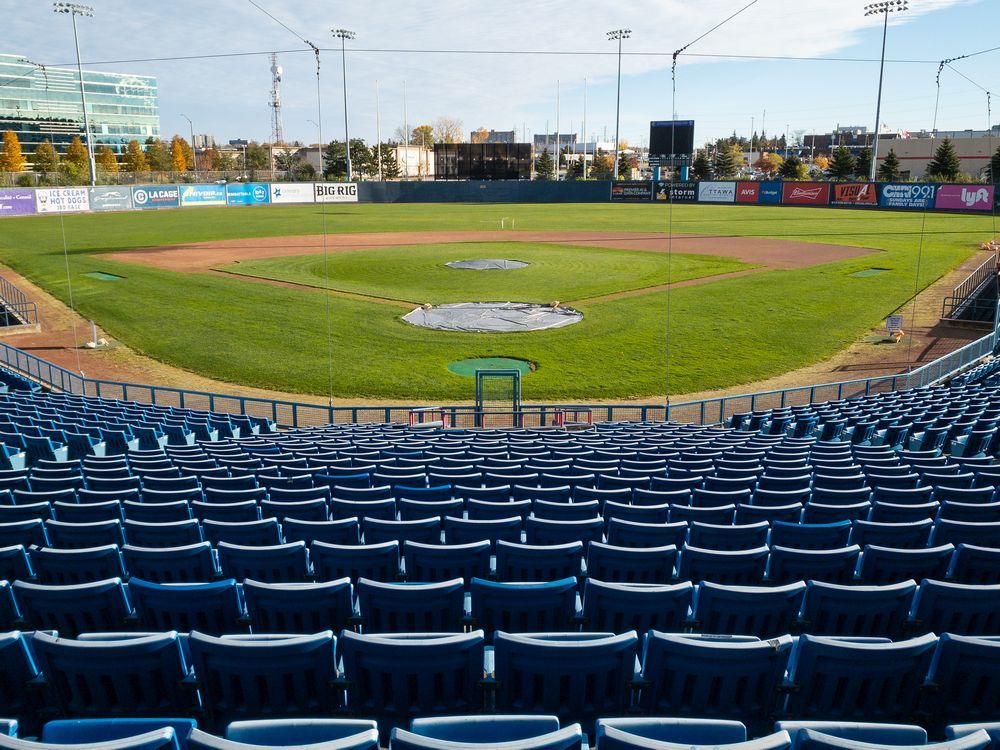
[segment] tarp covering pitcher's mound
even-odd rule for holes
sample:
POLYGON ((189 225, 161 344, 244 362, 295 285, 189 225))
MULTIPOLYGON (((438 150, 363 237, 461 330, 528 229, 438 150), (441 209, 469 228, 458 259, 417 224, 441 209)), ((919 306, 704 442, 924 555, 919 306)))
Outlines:
POLYGON ((451 268, 469 270, 508 270, 526 267, 531 264, 522 261, 505 259, 468 259, 448 262, 445 265, 451 268))
POLYGON ((584 317, 579 311, 566 307, 518 302, 468 302, 436 306, 420 307, 403 316, 403 320, 420 327, 451 331, 474 332, 517 332, 560 328, 579 322, 584 317))

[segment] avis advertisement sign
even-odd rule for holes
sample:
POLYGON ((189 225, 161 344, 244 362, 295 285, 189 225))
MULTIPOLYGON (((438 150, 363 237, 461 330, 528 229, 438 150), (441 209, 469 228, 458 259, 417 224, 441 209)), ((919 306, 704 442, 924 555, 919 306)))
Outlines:
POLYGON ((698 202, 723 203, 735 203, 737 183, 734 181, 719 181, 715 182, 698 182, 698 202))
POLYGON ((938 187, 936 197, 935 208, 944 209, 970 211, 991 211, 993 207, 995 186, 991 185, 987 186, 981 185, 960 185, 946 184, 938 187))
POLYGON ((35 191, 37 213, 61 213, 85 211, 90 210, 89 193, 87 187, 72 187, 70 188, 61 188, 39 189, 35 191))
POLYGON ((648 202, 652 200, 652 182, 648 181, 625 181, 623 182, 612 182, 611 187, 610 200, 614 202, 648 202))
POLYGON ((782 203, 797 205, 828 205, 830 201, 830 183, 809 183, 787 182, 782 184, 782 203))
POLYGON ((262 183, 231 183, 226 186, 226 200, 229 205, 260 205, 270 203, 270 192, 269 185, 262 183))
POLYGON ((314 183, 314 189, 315 201, 319 203, 353 203, 358 202, 358 187, 356 183, 314 183))
POLYGON ((142 209, 173 208, 180 206, 180 192, 177 186, 148 186, 132 188, 132 201, 135 208, 142 209))
POLYGON ((756 182, 744 182, 742 181, 737 183, 736 194, 736 203, 757 203, 759 199, 759 190, 760 184, 756 182))
POLYGON ((832 205, 853 207, 864 206, 877 206, 877 189, 874 183, 835 183, 833 187, 832 205))
POLYGON ((782 187, 783 183, 779 182, 764 182, 759 184, 759 190, 758 197, 759 203, 766 204, 777 204, 781 203, 782 193, 782 187))
POLYGON ((698 193, 697 188, 697 184, 693 182, 678 182, 672 183, 668 181, 659 181, 655 183, 654 198, 657 201, 672 202, 696 202, 698 193))
POLYGON ((29 188, 0 188, 0 216, 8 216, 32 214, 35 213, 35 199, 34 190, 29 188))
POLYGON ((225 185, 207 184, 201 185, 186 185, 181 188, 181 193, 180 197, 182 206, 219 206, 226 205, 226 189, 225 185))
POLYGON ((270 186, 270 203, 275 204, 302 203, 314 203, 314 192, 313 183, 272 183, 270 186))
POLYGON ((930 183, 890 183, 879 185, 879 206, 883 208, 908 209, 928 209, 934 207, 935 189, 937 185, 930 183))

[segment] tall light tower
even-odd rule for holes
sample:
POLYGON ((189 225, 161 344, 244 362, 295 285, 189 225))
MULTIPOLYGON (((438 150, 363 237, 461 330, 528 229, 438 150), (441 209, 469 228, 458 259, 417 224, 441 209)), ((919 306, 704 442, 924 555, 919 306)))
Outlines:
POLYGON ((607 32, 607 36, 609 40, 618 42, 618 63, 617 84, 616 107, 615 150, 615 155, 613 171, 613 179, 617 181, 619 174, 620 141, 619 136, 620 107, 621 67, 622 41, 630 37, 631 33, 631 29, 618 29, 607 32))
POLYGON ((93 17, 94 9, 89 6, 68 2, 54 2, 54 9, 56 13, 70 14, 72 22, 76 52, 85 135, 88 157, 90 184, 92 186, 96 185, 96 167, 85 91, 76 19, 78 16, 93 17))
POLYGON ((282 68, 278 63, 277 53, 270 54, 271 64, 270 70, 272 77, 272 85, 270 95, 269 106, 272 110, 271 125, 271 144, 277 144, 283 143, 283 129, 281 111, 281 94, 280 89, 283 72, 282 68))
POLYGON ((342 60, 343 82, 345 133, 345 139, 347 170, 346 179, 349 183, 352 178, 352 167, 350 147, 349 125, 347 91, 346 64, 346 40, 356 38, 355 32, 345 29, 340 28, 332 30, 334 36, 341 39, 342 45, 342 60))
POLYGON ((874 183, 876 176, 880 128, 880 113, 884 70, 888 17, 893 12, 903 12, 908 10, 908 0, 885 0, 881 2, 871 3, 865 7, 865 16, 884 15, 882 44, 875 124, 875 129, 869 179, 874 183))

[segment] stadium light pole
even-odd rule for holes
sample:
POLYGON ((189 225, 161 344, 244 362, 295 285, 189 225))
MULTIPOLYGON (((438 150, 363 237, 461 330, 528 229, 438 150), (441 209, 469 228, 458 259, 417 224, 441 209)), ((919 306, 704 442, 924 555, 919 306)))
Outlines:
POLYGON ((622 53, 622 41, 630 37, 631 33, 631 29, 618 29, 607 32, 607 37, 609 41, 618 41, 618 62, 617 83, 616 106, 615 149, 615 155, 613 171, 613 179, 617 181, 619 174, 620 143, 619 136, 620 114, 621 61, 622 53))
POLYGON ((88 154, 89 177, 91 186, 96 186, 96 167, 85 92, 76 18, 78 16, 93 17, 95 11, 91 6, 68 2, 54 2, 54 13, 68 14, 71 16, 76 52, 85 135, 88 154))
POLYGON ((883 31, 877 101, 873 144, 869 178, 871 182, 875 181, 876 175, 878 152, 878 145, 880 129, 880 115, 884 69, 888 19, 890 14, 894 12, 903 12, 908 10, 908 0, 885 0, 881 2, 871 3, 865 7, 865 16, 883 15, 883 31))
POLYGON ((342 61, 344 108, 345 130, 345 140, 347 167, 346 181, 350 182, 352 178, 352 167, 350 145, 348 108, 346 66, 346 40, 356 38, 355 32, 342 28, 331 30, 334 36, 341 39, 342 45, 342 61))
POLYGON ((195 179, 198 179, 197 155, 196 149, 193 125, 192 120, 185 114, 181 113, 181 116, 189 122, 189 125, 191 137, 191 144, 193 164, 193 170, 195 174, 195 179))

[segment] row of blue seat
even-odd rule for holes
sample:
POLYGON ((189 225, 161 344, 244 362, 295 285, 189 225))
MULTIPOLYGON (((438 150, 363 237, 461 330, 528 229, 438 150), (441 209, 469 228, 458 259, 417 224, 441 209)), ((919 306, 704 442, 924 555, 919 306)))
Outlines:
POLYGON ((117 578, 86 584, 56 586, 0 581, 0 629, 52 630, 68 637, 90 632, 194 630, 214 635, 241 633, 299 633, 352 628, 368 633, 459 632, 475 628, 513 632, 618 632, 651 630, 773 637, 786 633, 899 639, 910 634, 937 632, 1000 637, 1000 585, 974 586, 925 579, 919 586, 912 580, 884 586, 844 586, 813 581, 774 587, 733 587, 710 583, 624 584, 589 578, 579 590, 576 578, 540 583, 508 583, 461 577, 438 583, 390 583, 361 578, 353 587, 350 578, 315 584, 276 584, 228 579, 208 583, 158 584, 133 577, 126 585, 117 578))

